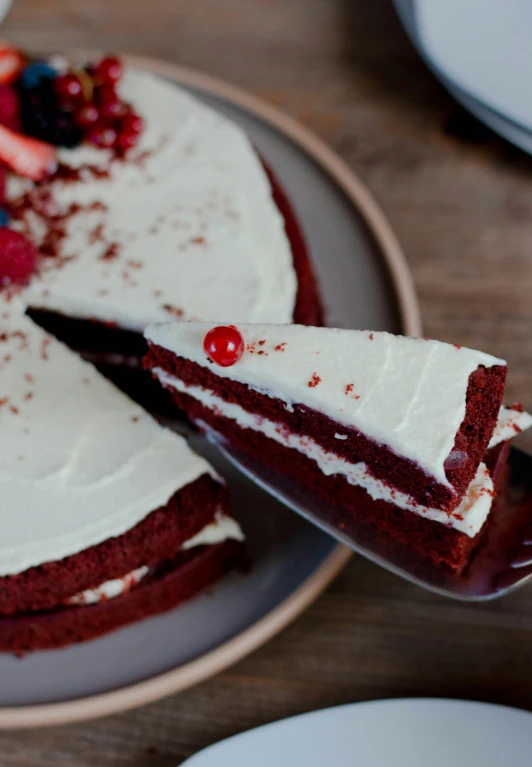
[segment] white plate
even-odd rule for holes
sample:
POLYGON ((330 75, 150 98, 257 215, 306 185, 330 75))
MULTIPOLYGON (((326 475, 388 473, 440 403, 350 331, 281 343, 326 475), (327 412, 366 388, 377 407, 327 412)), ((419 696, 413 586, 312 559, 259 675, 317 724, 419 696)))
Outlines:
POLYGON ((422 0, 394 0, 397 11, 409 35, 427 64, 448 90, 462 105, 493 130, 532 155, 532 97, 529 86, 530 73, 532 69, 532 48, 528 42, 532 21, 532 4, 527 0, 508 0, 507 4, 494 0, 422 0))
MULTIPOLYGON (((0 654, 0 727, 32 727, 100 716, 146 703, 190 686, 232 664, 277 633, 321 592, 348 559, 348 551, 266 495, 227 464, 201 439, 194 446, 211 460, 228 481, 233 500, 233 510, 248 534, 254 565, 248 576, 233 575, 216 586, 212 592, 164 615, 149 619, 100 639, 61 650, 31 654, 22 660, 0 654)), ((400 251, 386 221, 364 187, 332 152, 304 129, 266 105, 228 85, 170 64, 133 58, 132 63, 183 84, 243 126, 288 193, 303 226, 319 278, 330 323, 340 326, 382 329, 420 335, 417 305, 409 276, 400 251)))
POLYGON ((352 704, 311 713, 267 725, 234 737, 210 747, 185 762, 183 767, 280 767, 528 767, 532 764, 532 715, 526 712, 501 706, 454 700, 422 699, 404 699, 352 704))

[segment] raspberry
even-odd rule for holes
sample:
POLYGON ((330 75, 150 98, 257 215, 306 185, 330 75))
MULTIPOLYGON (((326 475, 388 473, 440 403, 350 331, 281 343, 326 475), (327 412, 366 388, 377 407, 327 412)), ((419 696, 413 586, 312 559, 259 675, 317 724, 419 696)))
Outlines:
POLYGON ((26 284, 29 280, 30 276, 35 272, 37 263, 37 251, 33 244, 21 234, 8 228, 0 228, 0 285, 5 286, 13 284, 26 284))
POLYGON ((14 131, 20 131, 21 127, 19 98, 15 90, 11 87, 7 85, 0 85, 0 123, 14 131))

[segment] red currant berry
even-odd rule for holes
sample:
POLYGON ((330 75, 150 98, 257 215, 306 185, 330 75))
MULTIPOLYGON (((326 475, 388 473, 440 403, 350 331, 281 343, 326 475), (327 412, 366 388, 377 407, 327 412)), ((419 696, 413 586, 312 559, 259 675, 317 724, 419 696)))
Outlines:
POLYGON ((115 83, 122 77, 122 66, 120 60, 114 57, 106 57, 95 67, 95 77, 98 81, 115 83))
POLYGON ((111 148, 115 145, 117 137, 116 129, 104 125, 102 126, 97 126, 88 134, 88 140, 92 143, 101 148, 111 148))
POLYGON ((108 100, 102 103, 100 107, 100 112, 103 117, 108 118, 113 118, 120 117, 123 110, 123 106, 121 101, 117 98, 113 100, 108 100))
POLYGON ((217 364, 223 367, 227 367, 236 363, 242 356, 244 352, 244 341, 242 336, 236 327, 230 326, 218 326, 211 329, 205 336, 203 346, 205 353, 217 364))
POLYGON ((125 133, 140 134, 144 127, 144 120, 140 115, 134 114, 129 114, 123 118, 121 125, 121 131, 125 133))
POLYGON ((134 133, 120 132, 117 139, 116 144, 121 150, 125 151, 135 145, 138 139, 138 134, 134 133))
POLYGON ((76 114, 76 118, 79 125, 84 128, 91 127, 96 124, 100 116, 98 108, 93 104, 88 103, 84 105, 76 114))
POLYGON ((82 96, 82 88, 81 83, 77 76, 73 74, 67 74, 57 77, 54 85, 56 92, 60 99, 67 102, 78 101, 82 96))

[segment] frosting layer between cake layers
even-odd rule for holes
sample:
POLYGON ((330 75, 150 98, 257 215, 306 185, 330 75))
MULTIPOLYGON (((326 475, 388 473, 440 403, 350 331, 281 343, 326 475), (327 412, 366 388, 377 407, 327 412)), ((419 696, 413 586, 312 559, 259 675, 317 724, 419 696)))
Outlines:
POLYGON ((211 369, 218 376, 245 384, 265 394, 285 402, 290 409, 296 402, 323 413, 346 427, 353 427, 377 443, 385 444, 396 454, 412 461, 443 485, 451 487, 445 473, 444 463, 453 448, 457 433, 464 419, 469 378, 479 367, 505 366, 505 362, 488 354, 435 341, 395 336, 387 333, 324 328, 311 328, 294 325, 237 324, 245 342, 245 353, 234 365, 225 368, 211 363, 203 349, 203 338, 214 325, 204 322, 183 322, 149 326, 145 335, 149 341, 181 357, 211 369))
MULTIPOLYGON (((94 588, 84 590, 67 600, 68 605, 88 605, 115 598, 128 591, 143 580, 149 572, 149 567, 142 566, 120 578, 116 578, 105 582, 94 588)), ((195 535, 181 545, 180 551, 185 551, 202 546, 215 545, 229 539, 240 541, 245 539, 239 524, 232 518, 217 512, 214 521, 207 525, 195 535)))
POLYGON ((152 511, 166 504, 175 492, 211 470, 208 463, 189 449, 184 439, 164 428, 99 374, 96 370, 34 324, 23 312, 23 307, 17 299, 9 302, 0 301, 0 494, 3 512, 0 516, 0 576, 14 575, 34 566, 64 558, 129 530, 152 511))
POLYGON ((116 323, 123 328, 141 332, 149 322, 161 322, 172 317, 213 319, 230 314, 232 321, 291 322, 297 286, 290 244, 284 230, 284 221, 273 200, 270 184, 258 157, 243 130, 178 87, 152 75, 127 69, 119 86, 120 95, 145 120, 145 129, 125 159, 112 159, 111 151, 86 145, 58 151, 60 162, 74 169, 36 187, 30 180, 9 176, 6 195, 14 217, 9 225, 21 231, 53 257, 43 260, 40 275, 34 277, 24 293, 25 304, 75 317, 116 323))

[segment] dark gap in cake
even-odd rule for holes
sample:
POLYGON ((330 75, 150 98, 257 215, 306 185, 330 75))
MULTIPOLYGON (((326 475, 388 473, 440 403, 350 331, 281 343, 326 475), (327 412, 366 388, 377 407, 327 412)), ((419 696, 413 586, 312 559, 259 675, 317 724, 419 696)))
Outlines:
POLYGON ((375 477, 390 485, 389 478, 393 476, 393 487, 412 496, 420 504, 449 511, 456 507, 473 478, 491 437, 498 415, 503 394, 506 372, 506 367, 479 368, 470 376, 466 400, 466 414, 455 441, 454 450, 466 451, 469 459, 463 466, 447 470, 446 475, 455 489, 455 493, 433 479, 412 461, 397 455, 385 445, 376 443, 354 428, 341 425, 324 414, 294 402, 289 411, 283 401, 258 392, 245 384, 219 376, 213 370, 175 355, 166 349, 152 345, 144 363, 150 369, 158 367, 189 384, 209 389, 225 401, 239 405, 250 413, 257 414, 282 425, 294 434, 309 436, 324 449, 353 463, 364 462, 375 477), (338 432, 349 435, 347 440, 339 440, 333 436, 338 432))
POLYGON ((204 474, 175 493, 165 506, 151 512, 135 526, 122 535, 112 538, 59 561, 49 562, 15 575, 0 577, 0 615, 39 610, 46 610, 87 589, 96 587, 108 580, 121 577, 139 567, 156 565, 162 561, 174 558, 179 547, 214 520, 215 511, 228 509, 228 495, 226 487, 221 485, 208 474, 204 474))
POLYGON ((59 607, 41 612, 33 612, 0 618, 0 651, 23 655, 30 651, 52 649, 92 639, 148 617, 167 611, 190 599, 213 584, 230 570, 245 565, 245 556, 242 544, 232 539, 221 543, 180 553, 173 559, 173 567, 166 565, 166 571, 158 577, 142 581, 134 589, 109 601, 105 600, 93 605, 73 607, 59 607))
MULTIPOLYGON (((314 461, 296 450, 275 442, 259 432, 239 427, 236 423, 218 415, 190 396, 175 391, 174 396, 177 405, 185 410, 194 421, 205 423, 229 440, 234 447, 258 462, 301 485, 324 501, 330 510, 338 509, 338 517, 329 521, 349 530, 350 519, 369 525, 383 532, 441 566, 457 572, 464 568, 479 543, 485 526, 474 538, 446 525, 382 500, 373 500, 363 488, 349 484, 343 475, 325 475, 314 461)), ((489 452, 487 458, 494 474, 492 478, 497 491, 503 487, 505 458, 508 450, 507 443, 489 452), (502 452, 503 458, 498 460, 502 452)))

